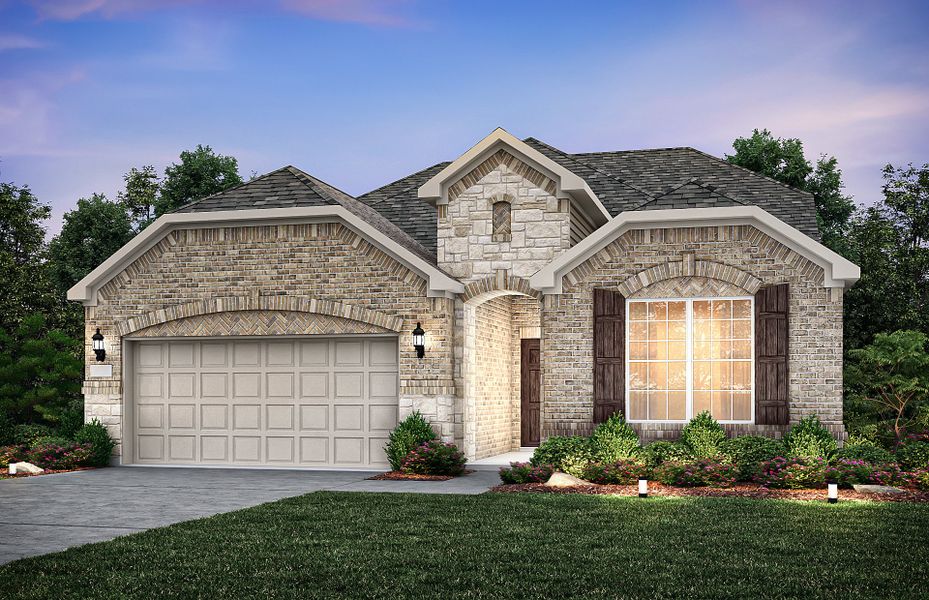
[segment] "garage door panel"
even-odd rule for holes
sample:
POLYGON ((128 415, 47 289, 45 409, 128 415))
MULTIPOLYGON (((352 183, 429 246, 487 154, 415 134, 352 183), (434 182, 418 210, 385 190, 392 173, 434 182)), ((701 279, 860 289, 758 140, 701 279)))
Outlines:
POLYGON ((138 462, 149 463, 359 467, 387 465, 383 449, 389 431, 396 426, 398 411, 397 339, 360 337, 343 338, 242 340, 180 340, 134 342, 135 457, 138 462))
POLYGON ((194 352, 194 343, 171 342, 168 347, 169 366, 173 368, 195 367, 194 352))
POLYGON ((160 373, 141 373, 136 376, 137 386, 137 397, 141 400, 148 398, 164 398, 164 375, 160 373))
POLYGON ((387 404, 385 405, 371 405, 368 407, 369 415, 369 431, 390 431, 397 425, 398 419, 398 406, 395 404, 387 404))
POLYGON ((329 405, 300 405, 300 411, 301 416, 300 425, 301 430, 320 431, 329 431, 329 405))
POLYGON ((330 376, 328 372, 312 372, 310 373, 300 373, 301 388, 300 395, 303 398, 328 398, 329 380, 330 376))
POLYGON ((137 442, 139 459, 143 461, 162 461, 165 459, 164 450, 164 435, 142 434, 138 436, 137 442))
POLYGON ((276 404, 266 406, 266 417, 267 429, 276 430, 292 430, 294 427, 294 405, 290 404, 276 404))
POLYGON ((260 346, 258 342, 237 342, 233 344, 233 362, 232 366, 236 367, 249 366, 259 366, 260 362, 260 346))
POLYGON ((335 463, 347 465, 361 465, 364 461, 364 451, 365 441, 363 437, 350 437, 334 436, 333 457, 335 463))
POLYGON ((168 394, 169 398, 192 398, 195 394, 195 385, 196 373, 184 373, 170 372, 168 375, 168 394))
POLYGON ((201 373, 200 378, 201 385, 200 394, 202 398, 226 398, 228 394, 227 375, 224 373, 201 373))
POLYGON ((227 462, 229 458, 228 455, 228 436, 202 435, 200 438, 200 460, 203 462, 227 462))
POLYGON ((201 367, 225 367, 229 366, 227 357, 228 345, 225 343, 215 343, 203 342, 200 346, 201 367))
POLYGON ((294 373, 266 373, 267 395, 272 398, 294 398, 294 373))
POLYGON ((200 408, 201 420, 201 427, 204 429, 228 429, 228 416, 229 406, 224 404, 202 404, 200 408))
POLYGON ((270 463, 291 463, 295 462, 294 447, 294 438, 290 436, 270 436, 266 438, 266 460, 270 463))
POLYGON ((360 372, 336 372, 334 376, 335 385, 334 394, 335 399, 356 399, 363 397, 364 385, 364 373, 360 372))
POLYGON ((260 429, 261 421, 260 417, 261 407, 259 404, 237 404, 233 406, 233 428, 237 430, 248 429, 252 429, 256 430, 260 429))
POLYGON ((195 421, 196 405, 192 404, 169 404, 169 417, 168 421, 170 429, 195 429, 195 421))
POLYGON ((236 398, 257 398, 260 394, 260 386, 261 374, 257 372, 250 373, 248 372, 236 372, 232 374, 233 388, 233 396, 236 398))
POLYGON ((196 436, 192 435, 168 435, 168 445, 169 449, 168 458, 170 461, 181 462, 193 462, 196 458, 195 449, 196 451, 196 436))

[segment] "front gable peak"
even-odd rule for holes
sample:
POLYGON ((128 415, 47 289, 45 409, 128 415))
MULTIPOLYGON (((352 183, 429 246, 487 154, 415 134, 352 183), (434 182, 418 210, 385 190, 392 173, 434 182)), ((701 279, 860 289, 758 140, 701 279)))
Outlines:
POLYGON ((447 204, 451 196, 455 195, 460 180, 476 168, 498 154, 502 157, 512 157, 554 184, 553 196, 565 198, 577 204, 591 219, 596 227, 609 221, 611 217, 607 210, 585 180, 501 128, 497 128, 491 133, 419 187, 418 197, 431 203, 439 205, 447 204))

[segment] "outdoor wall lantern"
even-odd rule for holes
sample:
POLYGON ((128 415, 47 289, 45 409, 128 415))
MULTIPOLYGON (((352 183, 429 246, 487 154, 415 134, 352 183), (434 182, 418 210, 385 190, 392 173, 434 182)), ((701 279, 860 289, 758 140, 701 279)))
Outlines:
POLYGON ((412 331, 413 345, 419 359, 423 359, 425 352, 425 332, 422 328, 420 323, 418 321, 416 328, 412 331))
POLYGON ((104 362, 106 355, 104 341, 104 336, 100 333, 100 328, 96 328, 96 333, 92 335, 92 347, 96 355, 96 360, 99 362, 104 362))

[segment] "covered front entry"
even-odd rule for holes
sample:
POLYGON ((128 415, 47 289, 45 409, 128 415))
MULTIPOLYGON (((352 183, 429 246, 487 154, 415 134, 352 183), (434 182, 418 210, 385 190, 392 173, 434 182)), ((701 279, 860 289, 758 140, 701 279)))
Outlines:
POLYGON ((125 456, 126 462, 141 464, 355 467, 383 466, 387 463, 383 447, 398 418, 398 342, 396 336, 361 336, 317 337, 239 338, 178 338, 127 342, 130 368, 125 386, 127 418, 133 429, 125 456))

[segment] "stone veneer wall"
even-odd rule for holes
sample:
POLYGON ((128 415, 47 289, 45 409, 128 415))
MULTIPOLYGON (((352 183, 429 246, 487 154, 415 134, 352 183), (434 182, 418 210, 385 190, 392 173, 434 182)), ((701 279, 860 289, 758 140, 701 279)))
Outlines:
POLYGON ((98 326, 107 338, 107 362, 113 366, 113 377, 101 379, 84 377, 85 417, 99 417, 119 443, 122 438, 122 354, 120 333, 131 334, 126 323, 139 323, 178 335, 195 335, 198 328, 213 336, 229 326, 229 334, 264 335, 295 331, 301 327, 330 327, 329 331, 367 333, 393 322, 401 325, 393 330, 400 335, 400 417, 417 408, 429 416, 445 440, 452 441, 456 434, 453 412, 455 392, 452 357, 453 300, 426 297, 426 284, 420 277, 341 224, 319 224, 227 227, 203 229, 175 230, 99 290, 97 307, 85 307, 85 365, 96 364, 89 337, 98 326), (187 324, 157 322, 168 313, 187 319, 186 310, 194 310, 220 297, 221 305, 240 314, 191 319, 187 324), (412 347, 403 341, 419 320, 427 332, 427 355, 419 361, 412 347), (318 307, 378 323, 341 319, 335 328, 331 319, 308 319, 305 314, 318 307), (274 310, 288 306, 301 308, 298 312, 274 310), (295 321, 281 326, 279 319, 295 321))
POLYGON ((511 358, 512 354, 511 325, 511 302, 509 297, 500 297, 484 302, 475 308, 475 362, 476 370, 474 418, 476 451, 475 458, 479 459, 503 453, 512 449, 511 421, 513 416, 511 403, 512 379, 511 358))
POLYGON ((493 275, 499 270, 506 270, 518 277, 528 277, 552 260, 558 253, 570 247, 570 218, 568 201, 554 197, 555 186, 552 181, 504 151, 498 151, 450 188, 447 208, 439 213, 437 228, 437 254, 439 266, 455 277, 467 282, 493 275), (511 234, 509 239, 495 239, 493 235, 492 207, 494 202, 505 199, 511 203, 511 234))
MULTIPOLYGON (((588 433, 592 427, 592 290, 598 287, 615 289, 636 297, 665 297, 674 293, 731 295, 736 291, 752 296, 758 285, 789 283, 789 338, 790 422, 815 413, 841 440, 845 436, 842 419, 842 290, 823 287, 822 269, 751 226, 723 226, 717 227, 641 230, 627 232, 565 277, 563 295, 545 297, 542 318, 545 330, 543 338, 543 436, 588 433)), ((637 426, 644 441, 677 436, 682 424, 652 424, 637 426)), ((727 427, 734 434, 780 435, 785 427, 743 425, 727 427)))

